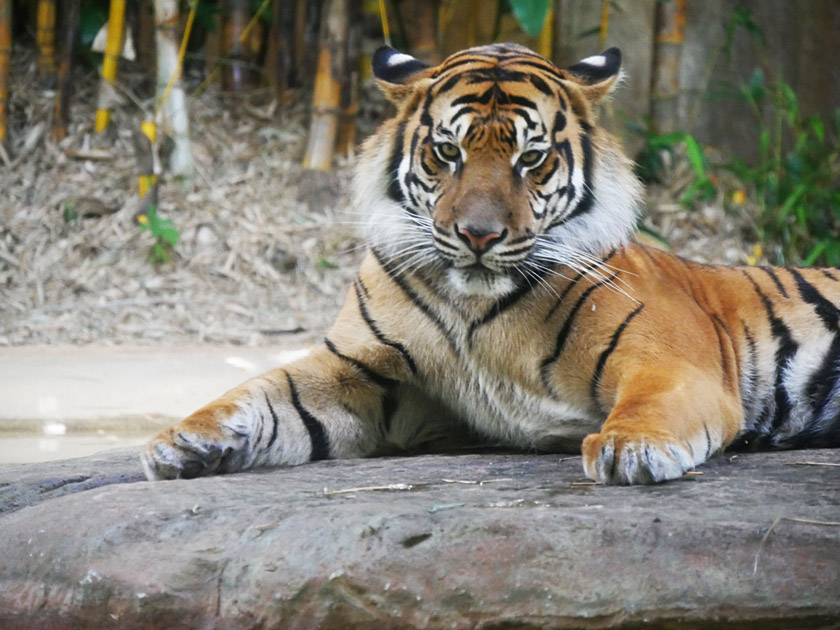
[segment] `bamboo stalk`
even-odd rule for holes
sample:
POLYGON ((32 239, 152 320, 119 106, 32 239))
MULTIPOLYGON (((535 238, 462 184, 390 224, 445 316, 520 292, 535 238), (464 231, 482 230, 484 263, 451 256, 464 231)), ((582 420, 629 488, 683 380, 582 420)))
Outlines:
POLYGON ((554 27, 554 10, 553 5, 549 4, 546 15, 544 24, 539 36, 537 46, 537 52, 544 57, 550 59, 553 51, 554 27))
POLYGON ((337 147, 338 152, 343 155, 350 155, 355 147, 356 131, 356 117, 359 106, 360 59, 362 34, 361 25, 361 0, 349 0, 348 14, 349 24, 349 31, 347 41, 346 64, 346 70, 343 74, 343 79, 341 89, 341 111, 339 123, 337 147))
POLYGON ((55 0, 39 0, 37 12, 37 25, 36 38, 39 50, 38 67, 40 75, 47 76, 56 73, 55 52, 56 3, 55 0))
POLYGON ((296 29, 296 24, 298 4, 297 0, 275 0, 273 11, 272 35, 273 51, 271 58, 274 64, 272 75, 275 98, 279 104, 285 102, 288 90, 295 81, 295 51, 297 47, 298 33, 296 29))
POLYGON ((316 75, 318 65, 322 15, 328 13, 329 5, 325 0, 303 0, 304 8, 303 14, 302 45, 300 51, 300 61, 299 65, 301 76, 307 82, 316 75))
POLYGON ((685 16, 685 0, 677 0, 667 3, 658 2, 656 6, 656 31, 651 92, 651 116, 653 129, 661 134, 676 131, 678 118, 679 74, 679 67, 684 38, 685 16))
POLYGON ((141 67, 150 73, 154 72, 156 68, 155 30, 154 7, 149 3, 144 1, 135 4, 137 15, 137 59, 141 67))
POLYGON ((95 128, 97 133, 104 132, 110 120, 110 105, 113 101, 113 86, 116 74, 118 59, 122 52, 123 32, 125 17, 125 0, 111 0, 107 33, 107 37, 102 66, 102 79, 100 86, 97 111, 95 117, 95 128))
POLYGON ((66 137, 69 118, 69 109, 72 92, 72 78, 74 63, 76 35, 79 26, 80 0, 63 0, 64 4, 63 19, 63 42, 60 61, 53 122, 53 136, 58 142, 66 137))
POLYGON ((337 135, 340 103, 341 81, 346 69, 346 41, 349 27, 348 10, 348 0, 330 0, 327 5, 326 24, 321 40, 318 68, 313 94, 312 117, 307 148, 303 163, 304 168, 326 171, 330 169, 337 135))
POLYGON ((228 60, 225 65, 222 77, 222 82, 224 89, 238 92, 243 90, 247 83, 247 67, 245 63, 247 43, 243 41, 243 32, 249 21, 249 0, 227 0, 226 4, 227 8, 226 17, 224 21, 223 49, 227 51, 228 60))
POLYGON ((7 112, 9 93, 11 42, 12 0, 0 0, 0 144, 5 143, 7 130, 7 112))
POLYGON ((179 56, 179 16, 177 0, 155 0, 156 40, 158 56, 157 89, 158 113, 163 115, 168 124, 167 129, 175 144, 170 159, 170 170, 173 175, 189 180, 194 176, 194 170, 189 131, 189 119, 186 98, 181 82, 181 68, 179 56))
MULTIPOLYGON (((416 2, 411 5, 413 21, 412 35, 411 39, 413 56, 430 65, 435 65, 440 62, 437 46, 437 26, 436 21, 438 12, 437 10, 438 0, 425 0, 420 2, 416 2)), ((473 25, 477 18, 473 15, 473 25)))

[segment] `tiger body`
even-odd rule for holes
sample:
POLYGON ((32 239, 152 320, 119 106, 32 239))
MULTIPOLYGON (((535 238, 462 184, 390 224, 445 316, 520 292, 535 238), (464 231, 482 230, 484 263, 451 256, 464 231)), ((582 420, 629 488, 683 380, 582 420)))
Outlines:
POLYGON ((678 477, 726 447, 779 448, 840 445, 840 271, 830 270, 704 266, 628 242, 636 222, 641 189, 617 143, 597 125, 593 107, 607 95, 618 75, 620 58, 614 49, 562 71, 521 46, 498 45, 459 52, 434 69, 389 49, 377 53, 373 71, 399 112, 364 144, 356 178, 356 206, 368 216, 366 235, 370 249, 326 342, 305 358, 243 384, 152 440, 142 457, 149 478, 185 477, 271 465, 295 465, 318 459, 368 456, 393 447, 407 449, 451 436, 464 426, 483 439, 536 451, 582 451, 585 474, 605 483, 649 483, 678 477))

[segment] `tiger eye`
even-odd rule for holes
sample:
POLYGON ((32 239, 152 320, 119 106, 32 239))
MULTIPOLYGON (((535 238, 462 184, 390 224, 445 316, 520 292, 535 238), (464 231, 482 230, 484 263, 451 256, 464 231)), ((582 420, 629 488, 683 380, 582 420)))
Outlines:
POLYGON ((536 150, 530 150, 521 154, 519 158, 519 162, 524 166, 533 166, 539 162, 543 156, 543 152, 536 150))
POLYGON ((439 154, 444 160, 454 161, 461 157, 460 149, 454 144, 449 142, 445 142, 437 145, 437 149, 439 154))

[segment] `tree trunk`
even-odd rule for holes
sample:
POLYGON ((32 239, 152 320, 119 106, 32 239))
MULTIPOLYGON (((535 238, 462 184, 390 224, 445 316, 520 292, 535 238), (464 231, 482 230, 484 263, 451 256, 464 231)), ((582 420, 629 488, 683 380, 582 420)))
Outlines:
POLYGON ((347 52, 346 48, 349 27, 348 4, 349 0, 330 0, 327 5, 326 26, 322 34, 316 79, 313 95, 312 118, 307 149, 303 163, 304 168, 316 170, 329 170, 336 142, 339 116, 341 84, 347 69, 346 62, 347 52))
POLYGON ((72 78, 74 63, 76 35, 78 30, 80 10, 80 0, 64 0, 63 22, 63 43, 61 53, 53 122, 53 136, 58 142, 66 137, 69 118, 69 107, 72 94, 72 78))
POLYGON ((174 148, 170 158, 170 171, 173 175, 189 180, 194 176, 194 169, 190 141, 188 112, 186 98, 181 83, 181 69, 178 58, 179 38, 179 17, 177 0, 155 0, 156 38, 158 58, 157 89, 158 111, 164 115, 166 131, 174 140, 174 148))
POLYGON ((7 129, 7 112, 9 96, 10 60, 11 55, 12 5, 12 0, 0 0, 0 144, 5 144, 7 129))
POLYGON ((679 76, 680 59, 684 38, 685 16, 685 0, 674 0, 670 2, 657 2, 656 7, 656 29, 651 96, 651 117, 653 130, 661 134, 676 131, 678 116, 679 76))
POLYGON ((111 0, 107 32, 107 37, 103 60, 102 71, 95 122, 96 133, 102 133, 107 127, 110 117, 110 106, 114 102, 113 85, 115 79, 118 60, 123 48, 123 30, 125 18, 125 0, 111 0))
POLYGON ((40 76, 49 76, 55 74, 56 70, 55 54, 56 5, 55 0, 39 0, 37 15, 37 26, 36 37, 39 50, 38 67, 40 76))

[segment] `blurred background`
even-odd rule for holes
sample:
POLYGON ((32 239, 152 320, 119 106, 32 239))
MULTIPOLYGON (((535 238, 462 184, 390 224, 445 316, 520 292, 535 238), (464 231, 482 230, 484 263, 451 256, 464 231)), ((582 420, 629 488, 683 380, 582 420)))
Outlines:
POLYGON ((0 0, 0 345, 59 344, 160 345, 301 343, 324 333, 338 309, 364 249, 354 230, 364 208, 350 208, 347 193, 355 147, 390 112, 369 74, 370 54, 384 42, 433 64, 461 48, 498 41, 517 41, 564 66, 615 45, 622 49, 625 80, 602 113, 602 122, 622 139, 649 191, 638 239, 699 261, 738 264, 840 265, 840 63, 840 0, 823 0, 95 0, 0 0))

